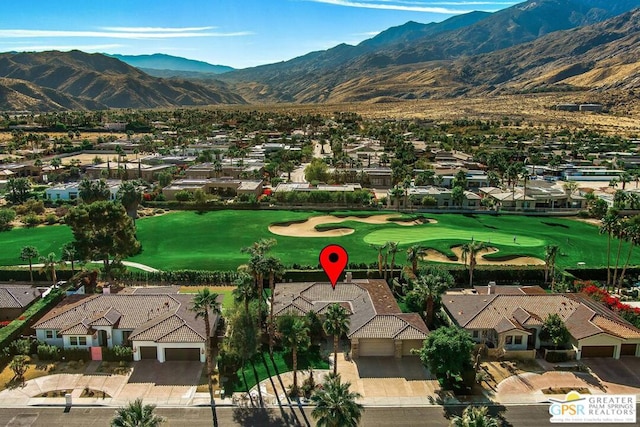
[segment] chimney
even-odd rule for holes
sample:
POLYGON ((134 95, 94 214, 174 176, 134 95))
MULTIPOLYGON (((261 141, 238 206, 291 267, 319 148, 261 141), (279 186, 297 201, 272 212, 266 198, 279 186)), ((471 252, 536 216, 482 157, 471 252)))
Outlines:
POLYGON ((489 294, 490 295, 495 293, 495 289, 496 283, 495 281, 490 281, 488 285, 488 289, 487 294, 489 294))
POLYGON ((110 285, 106 285, 104 286, 103 287, 103 294, 110 294, 110 285))
POLYGON ((352 281, 352 272, 347 272, 345 278, 345 283, 351 283, 352 281))

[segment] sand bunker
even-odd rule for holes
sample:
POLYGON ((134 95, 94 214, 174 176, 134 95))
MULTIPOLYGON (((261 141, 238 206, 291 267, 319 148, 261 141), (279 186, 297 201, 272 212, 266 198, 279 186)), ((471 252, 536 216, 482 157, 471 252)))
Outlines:
POLYGON ((322 231, 315 230, 316 225, 341 223, 347 221, 355 221, 370 224, 388 224, 392 223, 404 226, 410 226, 419 225, 428 222, 436 223, 435 220, 429 219, 406 221, 389 221, 390 218, 398 218, 397 214, 385 214, 383 215, 374 215, 367 217, 359 217, 355 216, 341 217, 330 215, 312 217, 302 222, 283 225, 273 225, 269 226, 269 231, 277 235, 293 237, 336 237, 348 235, 354 233, 355 229, 343 227, 322 231))
MULTIPOLYGON (((483 258, 485 255, 499 252, 499 249, 493 247, 489 247, 479 252, 479 256, 477 256, 477 265, 545 265, 544 261, 538 258, 523 256, 519 256, 504 260, 495 260, 483 258)), ((427 250, 423 259, 427 261, 434 261, 438 262, 463 264, 462 251, 461 246, 455 246, 450 249, 456 256, 458 260, 452 260, 440 252, 432 249, 427 250)))

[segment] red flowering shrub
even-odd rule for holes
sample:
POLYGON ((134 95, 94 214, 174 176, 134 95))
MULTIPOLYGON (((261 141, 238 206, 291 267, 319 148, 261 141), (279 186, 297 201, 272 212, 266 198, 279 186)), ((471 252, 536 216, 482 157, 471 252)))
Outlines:
POLYGON ((603 302, 610 310, 617 312, 625 319, 638 327, 640 324, 640 308, 635 308, 627 304, 622 303, 618 298, 612 296, 605 290, 594 285, 588 285, 582 289, 582 293, 587 295, 594 300, 603 302))

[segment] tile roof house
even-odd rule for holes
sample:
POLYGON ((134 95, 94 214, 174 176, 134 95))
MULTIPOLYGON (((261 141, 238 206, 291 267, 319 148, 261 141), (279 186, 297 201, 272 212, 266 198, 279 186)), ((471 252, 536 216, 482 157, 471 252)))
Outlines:
POLYGON ((573 294, 505 293, 465 295, 446 294, 442 297, 443 309, 451 322, 469 331, 476 342, 484 342, 507 351, 517 350, 538 349, 542 343, 539 336, 544 320, 551 314, 558 314, 564 322, 571 335, 570 345, 576 352, 576 359, 588 357, 611 357, 617 359, 621 356, 633 356, 640 357, 640 330, 632 325, 604 306, 582 295, 573 294))
POLYGON ((345 307, 350 315, 350 328, 347 336, 351 342, 351 354, 353 358, 369 356, 392 356, 399 357, 411 355, 411 349, 420 348, 429 331, 420 316, 415 313, 402 313, 385 280, 364 279, 338 283, 334 290, 328 282, 287 283, 277 284, 274 299, 274 315, 288 314, 303 315, 310 311, 323 315, 331 304, 338 303, 345 307))
MULTIPOLYGON (((68 297, 48 313, 33 326, 38 340, 64 348, 85 348, 101 346, 129 345, 133 347, 134 360, 149 359, 156 359, 161 362, 169 360, 188 360, 205 361, 205 326, 202 319, 196 319, 194 313, 189 310, 192 298, 190 295, 170 294, 161 290, 156 294, 146 292, 125 294, 77 295, 68 297)), ((214 314, 210 318, 212 331, 216 330, 218 316, 214 314)))
POLYGON ((28 285, 0 284, 0 321, 13 320, 18 317, 35 301, 41 297, 41 293, 38 289, 28 285))

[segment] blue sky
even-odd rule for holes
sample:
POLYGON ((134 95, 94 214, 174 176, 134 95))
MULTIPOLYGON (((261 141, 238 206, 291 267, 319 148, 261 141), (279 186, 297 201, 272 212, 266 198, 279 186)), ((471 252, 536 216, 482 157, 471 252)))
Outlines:
POLYGON ((508 0, 222 0, 38 0, 14 1, 4 0, 0 17, 0 52, 80 49, 84 51, 129 54, 163 53, 241 68, 287 60, 313 51, 326 49, 341 43, 356 44, 387 28, 400 25, 411 20, 424 23, 441 21, 456 14, 477 10, 494 11, 508 7, 519 2, 508 0))

